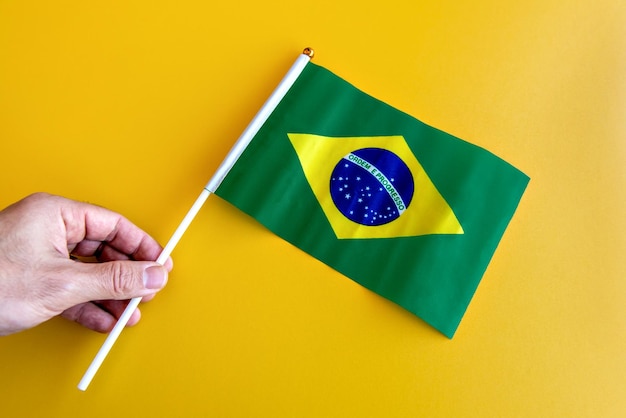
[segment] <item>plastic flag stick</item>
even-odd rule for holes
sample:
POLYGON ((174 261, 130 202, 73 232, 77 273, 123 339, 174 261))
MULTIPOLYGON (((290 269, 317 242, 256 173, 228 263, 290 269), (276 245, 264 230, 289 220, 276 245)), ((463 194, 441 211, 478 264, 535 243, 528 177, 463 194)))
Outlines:
MULTIPOLYGON (((313 56, 313 51, 307 47, 294 63, 273 93, 264 104, 229 152, 213 176, 202 191, 168 242, 156 261, 160 264, 164 264, 195 217, 211 193, 215 191, 239 157, 290 88, 313 56)), ((80 381, 77 388, 83 391, 86 390, 141 300, 141 296, 132 299, 109 334, 80 381)))

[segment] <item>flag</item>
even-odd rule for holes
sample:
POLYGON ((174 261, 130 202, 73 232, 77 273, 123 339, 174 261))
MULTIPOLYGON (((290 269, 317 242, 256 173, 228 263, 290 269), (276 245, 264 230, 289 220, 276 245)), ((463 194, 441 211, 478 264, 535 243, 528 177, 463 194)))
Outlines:
POLYGON ((518 204, 529 180, 525 174, 489 152, 426 124, 368 95, 324 68, 308 62, 214 192, 261 223, 271 231, 354 281, 412 312, 448 337, 452 338, 518 204))

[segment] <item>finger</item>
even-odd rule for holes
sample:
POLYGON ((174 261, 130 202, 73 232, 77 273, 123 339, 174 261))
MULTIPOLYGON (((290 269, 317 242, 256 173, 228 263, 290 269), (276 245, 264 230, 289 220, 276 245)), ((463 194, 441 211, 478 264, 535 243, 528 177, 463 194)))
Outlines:
MULTIPOLYGON (((127 300, 106 300, 104 301, 99 301, 93 302, 96 306, 112 315, 116 321, 120 318, 123 313, 128 305, 129 301, 127 300)), ((141 318, 140 311, 136 308, 128 321, 127 326, 131 326, 136 324, 141 318)))
MULTIPOLYGON (((128 255, 121 252, 110 246, 105 243, 101 243, 98 249, 92 254, 96 255, 98 261, 103 262, 121 260, 151 261, 154 260, 147 260, 132 258, 128 255)), ((171 271, 173 267, 173 261, 170 256, 163 265, 169 271, 171 271)))
MULTIPOLYGON (((107 333, 111 331, 117 321, 118 318, 90 301, 70 308, 61 313, 61 316, 71 321, 73 321, 89 329, 102 333, 107 333)), ((137 308, 133 313, 128 323, 129 326, 137 323, 141 317, 140 312, 137 308)))
MULTIPOLYGON (((81 257, 95 257, 100 262, 120 260, 129 260, 132 258, 127 254, 123 253, 103 242, 85 240, 80 242, 70 254, 81 257)), ((144 261, 155 261, 153 260, 141 260, 144 261)))
MULTIPOLYGON (((127 255, 122 253, 118 251, 114 248, 108 245, 104 244, 101 248, 100 253, 98 256, 98 260, 102 262, 120 260, 125 260, 148 261, 153 261, 153 259, 132 258, 127 255)), ((169 273, 173 268, 173 261, 171 257, 168 258, 163 265, 169 273)))
MULTIPOLYGON (((93 241, 85 239, 74 246, 74 248, 70 248, 71 254, 76 256, 83 257, 99 257, 105 244, 100 241, 93 241)), ((125 257, 128 259, 128 256, 125 257)))
POLYGON ((87 263, 68 261, 63 266, 59 273, 60 277, 71 278, 71 287, 66 288, 66 306, 72 306, 83 302, 95 300, 124 300, 151 295, 161 289, 167 282, 167 269, 155 262, 141 261, 120 260, 101 263, 87 263))
MULTIPOLYGON (((105 208, 62 198, 61 213, 65 225, 68 247, 75 249, 82 241, 105 242, 110 246, 120 252, 138 260, 155 260, 163 248, 148 234, 121 215, 105 208)), ((86 244, 85 248, 93 248, 93 244, 86 244)))

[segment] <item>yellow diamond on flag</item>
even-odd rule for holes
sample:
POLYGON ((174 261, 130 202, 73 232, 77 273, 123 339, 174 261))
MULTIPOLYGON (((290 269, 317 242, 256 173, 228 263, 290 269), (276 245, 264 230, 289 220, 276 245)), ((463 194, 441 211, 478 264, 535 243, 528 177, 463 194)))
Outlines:
POLYGON ((340 239, 393 238, 437 234, 463 234, 463 229, 453 211, 432 182, 402 136, 346 137, 329 137, 310 134, 289 133, 288 136, 295 150, 308 182, 335 234, 340 239))

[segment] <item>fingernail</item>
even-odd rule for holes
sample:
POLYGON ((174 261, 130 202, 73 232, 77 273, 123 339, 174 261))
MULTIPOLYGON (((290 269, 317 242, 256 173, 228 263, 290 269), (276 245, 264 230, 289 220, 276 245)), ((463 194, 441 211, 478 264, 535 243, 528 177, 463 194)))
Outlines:
POLYGON ((150 266, 144 270, 143 274, 143 278, 144 286, 148 289, 160 289, 166 285, 167 279, 167 273, 166 269, 161 266, 150 266))

